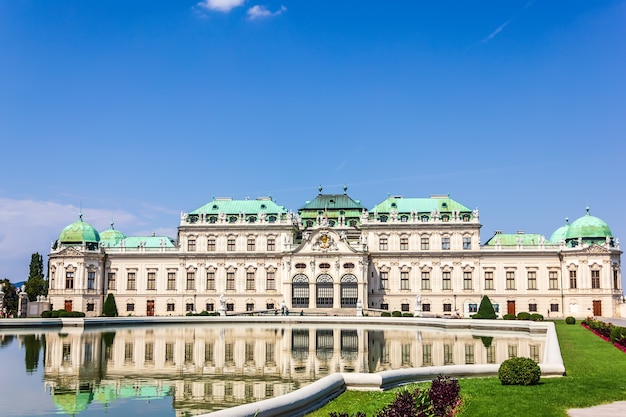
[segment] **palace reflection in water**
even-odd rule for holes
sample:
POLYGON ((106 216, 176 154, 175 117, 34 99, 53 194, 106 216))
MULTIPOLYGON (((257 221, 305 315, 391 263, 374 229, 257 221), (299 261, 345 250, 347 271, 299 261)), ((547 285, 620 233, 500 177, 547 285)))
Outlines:
POLYGON ((105 403, 128 397, 157 398, 172 397, 176 416, 194 415, 281 395, 297 389, 330 374, 338 372, 376 372, 393 369, 438 365, 499 363, 512 356, 527 356, 541 363, 546 340, 543 334, 474 335, 469 332, 454 333, 429 329, 419 331, 405 327, 393 329, 324 327, 270 326, 257 325, 253 327, 201 325, 197 326, 162 326, 93 331, 45 334, 44 381, 60 411, 70 414, 78 414, 93 402, 105 403))

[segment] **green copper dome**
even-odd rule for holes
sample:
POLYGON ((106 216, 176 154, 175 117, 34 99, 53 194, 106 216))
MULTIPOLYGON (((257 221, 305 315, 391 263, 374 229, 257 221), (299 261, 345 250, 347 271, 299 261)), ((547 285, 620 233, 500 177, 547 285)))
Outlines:
POLYGON ((589 214, 589 208, 587 208, 587 213, 572 223, 566 233, 566 239, 579 239, 577 238, 587 239, 594 238, 603 240, 608 237, 611 238, 612 234, 608 225, 602 220, 589 214))
POLYGON ((557 244, 566 239, 566 236, 570 226, 568 217, 567 219, 566 217, 566 224, 558 228, 558 229, 554 231, 549 240, 552 244, 553 243, 557 244))
POLYGON ((123 233, 119 231, 114 229, 114 225, 112 221, 110 228, 104 231, 99 234, 101 243, 107 246, 114 246, 121 240, 127 238, 123 233))
POLYGON ((82 212, 79 216, 79 220, 65 227, 59 235, 59 242, 62 244, 72 244, 85 242, 88 243, 97 243, 101 240, 99 234, 95 228, 82 220, 82 212))

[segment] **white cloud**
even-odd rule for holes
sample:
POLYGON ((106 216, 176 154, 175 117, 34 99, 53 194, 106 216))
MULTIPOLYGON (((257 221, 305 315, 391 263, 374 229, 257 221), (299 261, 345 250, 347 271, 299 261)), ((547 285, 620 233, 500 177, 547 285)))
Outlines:
POLYGON ((199 1, 198 6, 199 6, 209 10, 224 12, 226 13, 236 7, 242 6, 246 0, 204 0, 200 2, 199 1))
POLYGON ((487 42, 493 38, 501 32, 511 21, 510 19, 509 21, 507 21, 501 25, 495 30, 482 40, 481 39, 481 43, 483 43, 487 42))
POLYGON ((256 5, 248 9, 247 14, 249 19, 251 20, 270 17, 280 15, 288 9, 286 7, 281 5, 280 9, 274 12, 272 12, 264 6, 256 5))

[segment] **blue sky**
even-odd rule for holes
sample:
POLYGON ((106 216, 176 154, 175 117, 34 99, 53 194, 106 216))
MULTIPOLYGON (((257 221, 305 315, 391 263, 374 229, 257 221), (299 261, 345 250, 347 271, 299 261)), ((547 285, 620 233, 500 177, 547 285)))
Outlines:
POLYGON ((626 0, 446 1, 300 1, 244 0, 168 1, 0 0, 0 135, 2 154, 0 169, 0 278, 26 279, 32 252, 46 254, 63 227, 77 219, 79 212, 100 231, 112 222, 127 235, 156 233, 175 236, 181 211, 190 211, 208 202, 212 196, 240 198, 266 196, 295 211, 315 196, 320 183, 328 193, 340 193, 345 183, 351 196, 370 208, 391 194, 418 197, 447 193, 462 204, 480 210, 483 243, 497 230, 512 233, 521 230, 549 236, 556 228, 585 214, 585 207, 608 223, 616 237, 626 239, 626 222, 621 212, 626 203, 623 161, 626 151, 626 0))

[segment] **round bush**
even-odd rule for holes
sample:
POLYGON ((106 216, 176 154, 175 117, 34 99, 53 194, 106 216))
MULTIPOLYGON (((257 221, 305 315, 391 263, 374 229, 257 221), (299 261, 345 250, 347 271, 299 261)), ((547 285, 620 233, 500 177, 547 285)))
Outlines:
POLYGON ((519 312, 517 316, 518 320, 530 320, 531 316, 530 313, 526 312, 519 312))
POLYGON ((381 313, 381 317, 391 317, 391 313, 387 311, 381 313))
POLYGON ((413 314, 409 312, 405 312, 401 314, 403 315, 401 316, 406 317, 413 317, 413 314))
POLYGON ((504 314, 503 317, 504 320, 515 320, 518 318, 513 314, 504 314))
POLYGON ((541 375, 541 371, 537 363, 533 359, 521 357, 516 357, 505 360, 501 365, 498 372, 498 377, 503 385, 534 385, 538 383, 541 375))
POLYGON ((576 323, 575 317, 569 316, 565 319, 566 324, 572 325, 576 323))
POLYGON ((543 315, 542 315, 538 313, 532 313, 530 319, 533 321, 543 321, 544 319, 543 315))
POLYGON ((51 311, 44 311, 41 313, 41 317, 44 318, 50 318, 51 316, 51 311))
POLYGON ((399 311, 393 311, 392 314, 393 317, 401 317, 402 315, 403 314, 399 311))

